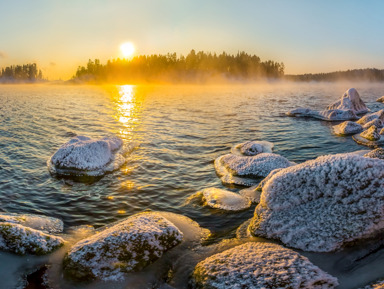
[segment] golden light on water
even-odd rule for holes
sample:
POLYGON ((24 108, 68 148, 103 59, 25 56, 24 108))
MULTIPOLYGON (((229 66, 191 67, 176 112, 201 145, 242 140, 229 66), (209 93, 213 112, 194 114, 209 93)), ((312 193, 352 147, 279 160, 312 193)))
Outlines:
POLYGON ((122 53, 125 58, 129 58, 132 57, 135 51, 135 48, 132 42, 128 42, 121 44, 120 49, 122 53))

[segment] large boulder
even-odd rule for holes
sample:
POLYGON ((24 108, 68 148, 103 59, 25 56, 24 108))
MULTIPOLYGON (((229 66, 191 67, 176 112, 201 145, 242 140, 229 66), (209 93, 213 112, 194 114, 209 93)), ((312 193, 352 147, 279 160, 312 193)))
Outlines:
POLYGON ((52 235, 47 234, 37 230, 18 224, 6 222, 0 222, 0 250, 11 252, 22 255, 26 254, 41 255, 50 253, 60 247, 64 244, 64 240, 62 238, 52 235))
POLYGON ((349 88, 343 95, 340 100, 328 106, 327 109, 328 110, 338 109, 343 110, 352 110, 354 113, 359 114, 363 114, 368 112, 369 110, 361 99, 359 95, 359 94, 355 88, 349 88))
POLYGON ((61 146, 51 157, 47 162, 49 170, 52 174, 74 176, 99 176, 117 169, 125 163, 124 152, 125 154, 127 148, 123 146, 123 143, 121 139, 117 137, 106 137, 99 140, 92 139, 84 136, 78 136, 73 138, 67 143, 61 146))
POLYGON ((271 153, 263 153, 253 156, 241 156, 234 154, 229 154, 219 157, 215 161, 215 165, 216 173, 221 177, 221 181, 225 184, 235 184, 248 186, 252 186, 257 182, 255 178, 265 177, 273 170, 279 168, 285 168, 294 164, 285 158, 279 155, 271 153))
POLYGON ((282 169, 266 182, 262 189, 261 199, 248 229, 252 235, 274 239, 278 239, 288 246, 308 251, 327 252, 336 250, 347 244, 375 236, 384 231, 384 160, 367 158, 354 154, 339 154, 320 157, 286 169, 282 169))
POLYGON ((0 212, 0 222, 5 222, 19 224, 31 228, 49 233, 62 233, 64 225, 62 221, 56 218, 39 215, 31 214, 21 214, 0 212))
POLYGON ((333 277, 314 265, 306 258, 294 251, 275 244, 256 242, 249 242, 244 244, 214 255, 198 263, 193 272, 191 283, 192 288, 205 288, 209 289, 220 288, 255 288, 306 288, 310 289, 315 288, 322 289, 329 288, 333 288, 338 285, 337 278, 333 277))
POLYGON ((202 195, 202 199, 204 204, 212 208, 220 209, 230 211, 238 211, 246 209, 251 206, 251 201, 244 197, 236 193, 226 190, 225 190, 212 187, 204 189, 197 193, 202 195))
POLYGON ((179 244, 183 238, 182 232, 172 223, 160 214, 152 212, 153 213, 142 213, 134 215, 117 224, 79 242, 74 245, 64 259, 64 268, 67 274, 76 279, 91 279, 114 280, 122 278, 123 274, 127 272, 138 271, 161 257, 166 251, 179 244))
POLYGON ((359 124, 355 122, 350 121, 346 121, 342 123, 333 127, 334 133, 337 135, 342 135, 340 136, 348 135, 352 135, 360 133, 363 131, 363 127, 359 124))
POLYGON ((307 108, 298 108, 287 112, 288 117, 289 116, 298 117, 310 117, 323 120, 330 121, 354 120, 358 119, 357 115, 356 114, 353 110, 343 110, 339 109, 325 110, 320 111, 314 110, 307 108))

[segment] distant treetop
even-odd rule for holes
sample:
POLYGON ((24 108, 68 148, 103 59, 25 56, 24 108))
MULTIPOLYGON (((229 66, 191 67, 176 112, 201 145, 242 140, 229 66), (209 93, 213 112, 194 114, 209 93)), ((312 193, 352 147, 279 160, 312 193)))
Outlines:
POLYGON ((0 83, 8 83, 29 82, 34 82, 43 80, 42 70, 38 69, 36 63, 19 65, 9 66, 1 69, 0 78, 0 83))

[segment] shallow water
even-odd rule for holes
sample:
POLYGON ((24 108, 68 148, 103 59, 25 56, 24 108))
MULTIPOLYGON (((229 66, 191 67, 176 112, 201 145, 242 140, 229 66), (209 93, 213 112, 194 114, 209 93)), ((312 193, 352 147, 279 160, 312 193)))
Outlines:
MULTIPOLYGON (((224 188, 214 171, 213 162, 215 158, 230 151, 232 145, 249 140, 265 140, 275 143, 274 152, 298 163, 324 154, 355 151, 367 148, 358 145, 349 137, 339 137, 332 134, 331 123, 317 120, 285 117, 283 113, 300 106, 320 109, 340 98, 344 91, 354 86, 369 108, 374 111, 384 108, 383 104, 374 101, 384 93, 384 84, 343 84, 281 84, 204 86, 108 86, 4 85, 0 87, 0 209, 7 212, 41 214, 63 219, 66 232, 73 226, 91 225, 97 228, 144 210, 156 210, 173 212, 187 216, 213 232, 210 243, 215 243, 224 238, 234 237, 238 226, 253 215, 254 205, 248 210, 236 213, 226 213, 205 207, 185 203, 187 198, 201 189, 212 186, 224 188), (126 142, 140 145, 130 155, 127 164, 117 171, 107 175, 94 183, 78 183, 70 180, 53 178, 48 172, 46 162, 59 146, 75 135, 84 135, 97 138, 116 133, 126 142)), ((0 252, 0 263, 4 263, 8 255, 0 252)), ((4 270, 0 270, 0 277, 4 276, 4 270)), ((232 187, 233 192, 241 188, 232 187)))

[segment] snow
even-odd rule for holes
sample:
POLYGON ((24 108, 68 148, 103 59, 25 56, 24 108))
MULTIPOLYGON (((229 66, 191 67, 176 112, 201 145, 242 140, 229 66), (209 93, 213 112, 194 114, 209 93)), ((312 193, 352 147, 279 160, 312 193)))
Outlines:
POLYGON ((80 241, 73 246, 64 260, 64 269, 73 277, 77 279, 91 279, 96 278, 104 280, 118 280, 123 278, 124 273, 139 270, 161 257, 164 252, 177 245, 183 240, 183 234, 176 226, 158 213, 141 213, 132 216, 92 236, 80 241))
POLYGON ((49 253, 60 247, 64 244, 64 240, 62 238, 44 233, 40 231, 18 224, 7 222, 0 222, 0 250, 7 251, 22 255, 27 254, 41 255, 49 253))
POLYGON ((39 215, 28 214, 2 213, 0 211, 0 222, 6 222, 11 223, 20 224, 24 226, 49 233, 62 233, 64 225, 62 221, 56 218, 39 215))
POLYGON ((271 153, 263 153, 253 156, 241 156, 233 154, 229 154, 219 157, 215 161, 215 165, 216 173, 221 177, 221 181, 225 184, 236 184, 240 185, 251 186, 255 184, 255 178, 265 177, 273 170, 279 168, 285 168, 294 164, 285 158, 279 155, 271 153))
POLYGON ((201 191, 204 204, 212 208, 214 208, 231 211, 238 211, 246 209, 251 206, 251 203, 252 202, 240 195, 230 191, 212 187, 210 188, 206 188, 201 191))
POLYGON ((361 133, 363 131, 363 127, 359 124, 355 122, 350 121, 346 121, 342 123, 333 127, 334 133, 337 135, 349 135, 361 133))
POLYGON ((262 153, 272 153, 273 147, 274 147, 273 143, 266 141, 249 141, 234 146, 231 151, 232 154, 236 154, 246 156, 253 156, 262 153))
POLYGON ((192 275, 192 288, 232 288, 236 289, 247 288, 306 288, 310 289, 315 288, 323 289, 328 288, 333 288, 338 285, 337 278, 331 276, 313 264, 305 257, 292 250, 288 249, 276 244, 257 242, 249 242, 225 251, 211 256, 197 264, 192 275))
POLYGON ((373 125, 368 129, 359 134, 357 134, 352 137, 358 144, 365 145, 371 147, 376 147, 384 144, 384 136, 379 133, 377 127, 373 125))
POLYGON ((334 121, 349 120, 358 119, 358 118, 354 111, 350 110, 342 110, 338 109, 326 110, 318 111, 307 108, 298 108, 287 112, 288 117, 289 116, 298 117, 311 117, 323 120, 330 121, 334 121))
POLYGON ((374 150, 373 150, 368 153, 365 154, 364 157, 374 158, 383 159, 384 161, 384 149, 382 148, 378 148, 374 150))
POLYGON ((372 121, 373 120, 378 119, 382 121, 384 121, 384 110, 380 110, 374 113, 368 114, 364 116, 357 121, 357 123, 362 125, 363 126, 368 123, 372 121))
POLYGON ((327 110, 337 109, 344 110, 351 110, 355 112, 353 113, 359 114, 363 114, 368 112, 369 111, 365 104, 361 99, 359 94, 355 88, 349 88, 343 95, 340 100, 332 104, 327 107, 327 110))
POLYGON ((383 127, 383 123, 380 119, 376 118, 377 119, 374 119, 370 121, 363 125, 363 128, 366 129, 370 128, 372 126, 376 126, 377 128, 381 128, 383 127))
POLYGON ((384 161, 376 159, 362 157, 356 154, 340 154, 323 156, 292 167, 283 169, 278 172, 264 185, 259 204, 256 208, 254 216, 248 229, 252 235, 274 239, 278 239, 288 246, 308 251, 327 252, 336 250, 348 243, 374 236, 384 229, 384 161))
POLYGON ((49 170, 52 174, 65 175, 74 175, 79 176, 83 175, 94 176, 99 176, 117 169, 125 163, 124 155, 131 148, 123 146, 123 143, 121 139, 115 136, 106 137, 99 140, 92 139, 84 136, 77 136, 59 148, 55 153, 48 161, 48 166, 49 170))

